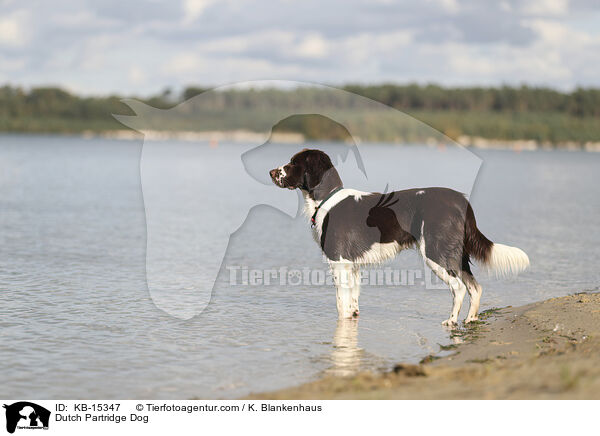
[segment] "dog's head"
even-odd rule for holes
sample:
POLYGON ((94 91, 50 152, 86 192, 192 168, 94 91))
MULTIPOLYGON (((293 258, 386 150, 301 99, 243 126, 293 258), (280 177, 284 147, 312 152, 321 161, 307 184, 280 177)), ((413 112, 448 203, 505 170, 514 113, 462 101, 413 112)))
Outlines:
POLYGON ((289 163, 269 171, 272 180, 274 184, 282 188, 295 189, 299 188, 310 192, 317 186, 327 179, 331 179, 333 173, 339 182, 339 177, 328 155, 321 150, 311 149, 304 149, 292 157, 289 163))

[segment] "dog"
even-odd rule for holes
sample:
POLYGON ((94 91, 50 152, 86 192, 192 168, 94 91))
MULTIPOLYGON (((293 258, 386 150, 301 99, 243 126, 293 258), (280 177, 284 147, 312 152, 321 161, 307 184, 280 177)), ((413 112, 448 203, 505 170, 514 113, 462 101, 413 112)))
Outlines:
POLYGON ((386 193, 363 192, 344 188, 340 177, 326 152, 314 149, 304 149, 292 157, 289 163, 269 171, 273 184, 290 190, 301 189, 305 202, 305 213, 310 218, 313 235, 328 260, 336 287, 338 318, 350 318, 359 316, 360 267, 380 263, 395 257, 401 250, 417 247, 427 266, 452 290, 453 304, 450 317, 441 324, 456 327, 464 296, 469 293, 470 307, 465 323, 477 321, 482 289, 472 274, 470 263, 472 258, 499 275, 516 274, 529 267, 529 258, 521 249, 492 242, 479 231, 471 205, 463 194, 448 188, 436 187, 411 189, 386 193))

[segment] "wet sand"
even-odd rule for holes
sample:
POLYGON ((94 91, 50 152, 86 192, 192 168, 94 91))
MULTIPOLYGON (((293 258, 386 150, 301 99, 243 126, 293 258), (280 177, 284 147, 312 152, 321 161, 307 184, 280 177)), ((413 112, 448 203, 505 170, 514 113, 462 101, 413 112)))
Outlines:
POLYGON ((442 349, 438 355, 426 357, 419 365, 397 364, 393 371, 383 373, 359 373, 350 377, 329 376, 300 386, 274 392, 250 395, 254 399, 600 399, 600 293, 580 293, 515 308, 492 309, 482 313, 480 322, 450 332, 452 343, 442 349))

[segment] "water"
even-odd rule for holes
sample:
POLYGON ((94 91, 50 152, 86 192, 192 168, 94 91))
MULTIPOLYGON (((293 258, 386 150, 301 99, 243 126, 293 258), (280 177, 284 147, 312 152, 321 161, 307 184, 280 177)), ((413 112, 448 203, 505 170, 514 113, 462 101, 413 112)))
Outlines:
MULTIPOLYGON (((312 380, 326 373, 346 374, 359 369, 386 368, 398 361, 416 361, 448 342, 448 332, 439 325, 450 310, 450 291, 426 289, 421 283, 411 286, 363 286, 360 321, 337 322, 333 287, 324 284, 311 286, 231 285, 229 266, 264 269, 293 268, 326 269, 303 216, 293 219, 271 206, 258 206, 232 238, 207 309, 191 319, 179 319, 158 308, 150 297, 146 280, 146 220, 140 175, 141 142, 60 137, 0 136, 0 335, 0 369, 4 379, 0 395, 7 398, 234 398, 253 392, 276 389, 312 380)), ((522 304, 599 286, 600 276, 596 261, 600 254, 600 232, 595 231, 600 203, 598 176, 600 154, 550 151, 520 152, 476 150, 482 162, 471 197, 480 229, 493 240, 521 247, 531 256, 532 269, 516 279, 498 281, 481 276, 483 290, 482 308, 522 304)), ((469 192, 479 161, 448 150, 419 146, 392 149, 384 144, 361 147, 369 180, 350 168, 341 171, 348 187, 381 190, 388 174, 394 174, 400 188, 419 185, 424 180, 469 192), (427 174, 417 170, 441 152, 452 166, 438 166, 427 174)), ((223 173, 224 162, 239 161, 243 146, 223 144, 217 149, 195 147, 207 164, 203 173, 214 179, 214 195, 224 199, 237 197, 244 217, 250 203, 282 206, 279 195, 289 195, 295 209, 296 194, 248 181, 248 174, 223 173), (234 193, 219 188, 222 178, 240 182, 234 193)), ((286 158, 299 147, 284 145, 264 150, 265 166, 286 158)), ((419 259, 413 251, 400 254, 390 267, 423 269, 419 259)), ((197 211, 204 228, 217 229, 231 223, 197 211)), ((182 159, 191 144, 171 143, 170 159, 182 159)), ((219 245, 204 233, 205 251, 219 245)), ((183 253, 188 240, 173 238, 172 245, 180 241, 183 253)))

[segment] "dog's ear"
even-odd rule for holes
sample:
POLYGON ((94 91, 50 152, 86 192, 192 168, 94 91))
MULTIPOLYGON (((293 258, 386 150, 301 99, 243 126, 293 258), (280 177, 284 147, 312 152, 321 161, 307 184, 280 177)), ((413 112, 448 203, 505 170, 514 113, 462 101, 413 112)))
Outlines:
POLYGON ((320 184, 330 171, 335 171, 332 163, 327 153, 317 150, 307 152, 305 167, 305 184, 309 191, 313 190, 316 186, 320 184))
POLYGON ((310 169, 304 173, 304 186, 310 191, 314 190, 318 185, 331 175, 334 175, 328 173, 334 171, 332 167, 328 169, 318 168, 320 169, 310 169))
POLYGON ((308 152, 306 156, 305 164, 304 177, 304 183, 306 188, 311 191, 320 183, 323 175, 323 168, 322 161, 320 158, 319 153, 312 153, 308 152))

